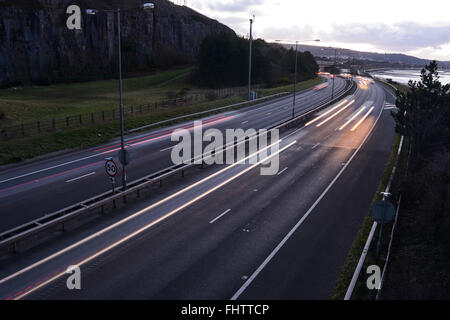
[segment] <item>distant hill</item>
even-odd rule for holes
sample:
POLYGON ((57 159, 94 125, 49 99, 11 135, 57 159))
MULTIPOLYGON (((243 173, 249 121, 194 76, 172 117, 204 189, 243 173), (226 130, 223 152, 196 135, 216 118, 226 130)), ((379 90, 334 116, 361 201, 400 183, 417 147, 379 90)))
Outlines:
MULTIPOLYGON (((304 45, 299 45, 300 51, 309 51, 316 57, 321 57, 334 60, 335 55, 335 51, 337 48, 337 56, 339 61, 346 60, 355 60, 379 63, 394 64, 399 65, 397 64, 413 67, 422 67, 432 61, 403 54, 386 53, 386 54, 371 52, 364 52, 340 48, 304 45)), ((439 66, 444 67, 450 67, 450 61, 438 61, 439 66)))

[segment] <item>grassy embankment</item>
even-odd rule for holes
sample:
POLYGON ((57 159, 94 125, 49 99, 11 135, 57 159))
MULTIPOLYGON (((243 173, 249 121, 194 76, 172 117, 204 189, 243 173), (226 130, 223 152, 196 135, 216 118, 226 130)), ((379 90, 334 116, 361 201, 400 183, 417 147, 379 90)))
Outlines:
MULTIPOLYGON (((339 300, 343 299, 351 280, 374 222, 370 215, 370 208, 367 215, 347 257, 340 275, 335 285, 334 291, 332 299, 339 300)), ((378 240, 379 230, 379 226, 376 231, 359 278, 352 296, 352 300, 374 300, 377 290, 368 290, 366 286, 366 282, 368 275, 365 273, 368 265, 379 265, 382 271, 384 264, 384 260, 386 257, 390 232, 392 228, 392 222, 384 226, 382 249, 380 255, 380 259, 376 261, 376 245, 378 240)), ((384 192, 388 184, 395 163, 400 142, 400 136, 397 135, 393 145, 389 161, 385 169, 376 193, 371 203, 370 207, 376 202, 382 200, 381 192, 384 192)), ((388 200, 396 205, 399 197, 399 183, 400 177, 405 174, 408 148, 405 140, 403 146, 398 165, 391 188, 392 195, 388 200)))
MULTIPOLYGON (((0 112, 4 112, 4 116, 0 121, 0 128, 23 123, 55 118, 61 118, 94 112, 110 111, 118 105, 118 80, 108 80, 81 83, 65 84, 41 87, 13 88, 0 90, 0 112)), ((17 162, 57 151, 76 148, 86 148, 107 142, 120 134, 119 121, 116 121, 97 123, 81 127, 62 130, 33 137, 0 141, 0 165, 17 162)), ((124 106, 153 103, 168 99, 169 95, 182 91, 187 92, 188 95, 205 94, 212 91, 194 86, 188 82, 189 69, 170 71, 144 77, 124 79, 124 106)), ((245 101, 247 95, 241 94, 218 99, 213 101, 206 101, 158 109, 153 112, 126 118, 124 127, 128 130, 183 115, 198 112, 245 101)), ((260 97, 292 90, 293 85, 274 88, 264 89, 258 91, 260 97)), ((298 90, 302 90, 313 86, 321 82, 320 78, 298 83, 298 90)))

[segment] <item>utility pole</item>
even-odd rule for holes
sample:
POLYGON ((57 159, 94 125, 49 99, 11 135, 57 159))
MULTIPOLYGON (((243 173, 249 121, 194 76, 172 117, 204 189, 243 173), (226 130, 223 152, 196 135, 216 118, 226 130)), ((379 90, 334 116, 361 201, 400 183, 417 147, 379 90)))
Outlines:
MULTIPOLYGON (((117 9, 118 29, 118 43, 119 49, 118 47, 119 69, 119 80, 120 102, 120 119, 121 141, 121 151, 123 157, 126 154, 124 142, 124 115, 122 95, 123 86, 122 83, 122 68, 121 45, 121 13, 120 8, 117 9)), ((126 164, 122 162, 122 178, 123 190, 126 190, 126 164)))
MULTIPOLYGON (((121 9, 117 7, 117 10, 102 10, 108 12, 116 12, 117 14, 118 43, 118 54, 119 74, 119 78, 120 114, 120 120, 121 146, 119 154, 119 159, 122 164, 122 178, 123 190, 126 190, 127 187, 126 182, 126 166, 129 162, 129 155, 125 148, 124 137, 124 120, 123 97, 122 69, 121 39, 121 9)), ((144 10, 149 10, 154 9, 155 5, 152 3, 145 3, 138 7, 144 10)), ((100 11, 95 9, 87 9, 86 12, 89 15, 95 15, 100 11)))
MULTIPOLYGON (((334 93, 335 83, 335 79, 336 75, 334 74, 333 74, 332 91, 332 96, 331 100, 335 99, 334 98, 334 93)), ((335 49, 335 53, 334 66, 335 71, 338 68, 336 67, 337 61, 337 49, 335 49)))
POLYGON ((254 19, 255 16, 254 15, 252 19, 250 19, 250 25, 249 48, 249 66, 248 85, 248 99, 250 102, 251 98, 251 77, 252 59, 252 26, 254 19))
POLYGON ((294 81, 294 85, 293 102, 292 115, 292 119, 296 118, 295 117, 296 96, 297 73, 298 67, 298 43, 301 42, 307 42, 311 41, 320 42, 320 39, 316 39, 314 40, 294 40, 296 41, 290 40, 274 40, 277 42, 291 43, 295 42, 295 64, 294 81))
POLYGON ((295 67, 294 85, 293 106, 292 113, 292 119, 294 119, 295 115, 296 96, 296 92, 297 76, 297 67, 298 61, 297 63, 298 51, 298 41, 296 41, 296 50, 295 67))

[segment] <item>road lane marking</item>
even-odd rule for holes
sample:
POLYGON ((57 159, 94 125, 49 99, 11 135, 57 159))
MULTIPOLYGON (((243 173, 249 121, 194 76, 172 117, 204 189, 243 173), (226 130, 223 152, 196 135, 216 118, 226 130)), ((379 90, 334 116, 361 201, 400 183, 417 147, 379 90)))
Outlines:
POLYGON ((85 175, 69 180, 66 181, 66 183, 68 183, 76 181, 82 179, 86 177, 91 176, 95 174, 96 174, 96 172, 92 172, 90 173, 85 175))
POLYGON ((366 109, 365 105, 364 107, 360 108, 360 110, 349 119, 344 125, 339 128, 339 131, 341 131, 350 123, 362 112, 366 109))
POLYGON ((355 100, 353 100, 348 104, 346 105, 335 113, 317 125, 316 127, 320 127, 327 122, 334 118, 339 114, 345 110, 355 102, 355 100))
POLYGON ((103 163, 103 161, 99 161, 94 163, 84 166, 69 170, 58 173, 45 177, 38 179, 33 180, 17 185, 9 187, 4 189, 0 189, 0 193, 12 190, 17 188, 20 187, 34 183, 38 183, 42 181, 43 181, 66 174, 82 169, 94 166, 98 164, 103 163))
MULTIPOLYGON (((60 167, 77 162, 91 158, 96 157, 114 152, 120 150, 120 148, 115 148, 117 149, 108 150, 101 153, 98 153, 94 155, 79 159, 68 162, 62 164, 47 168, 36 171, 12 178, 1 181, 0 180, 0 184, 6 182, 18 179, 27 176, 46 171, 60 167)), ((5 189, 1 189, 0 192, 7 191, 25 185, 35 182, 38 182, 59 175, 63 174, 67 172, 76 171, 87 166, 83 166, 78 168, 77 168, 61 173, 52 175, 17 185, 5 189)), ((143 141, 129 145, 126 148, 146 143, 166 137, 172 135, 170 134, 165 135, 143 141)), ((204 126, 208 126, 217 122, 228 120, 229 118, 233 118, 233 116, 225 118, 222 118, 218 120, 204 124, 204 126)), ((88 166, 93 165, 99 163, 97 162, 86 165, 88 166)))
POLYGON ((355 131, 360 125, 371 113, 374 109, 374 106, 372 106, 369 110, 359 121, 351 130, 351 131, 355 131))
POLYGON ((310 208, 302 217, 298 222, 268 256, 263 262, 253 273, 235 294, 231 298, 230 300, 237 300, 241 294, 242 294, 261 272, 285 244, 303 223, 317 206, 336 182, 359 152, 371 134, 379 120, 383 112, 382 108, 381 111, 373 125, 358 148, 354 153, 349 160, 318 198, 310 208))
MULTIPOLYGON (((171 136, 176 130, 174 130, 174 131, 168 134, 145 140, 131 144, 131 146, 136 146, 150 142, 161 139, 162 138, 171 136)), ((209 126, 213 124, 234 118, 234 116, 230 116, 225 118, 224 118, 214 121, 206 123, 203 123, 202 126, 205 127, 209 126)), ((120 148, 116 148, 118 149, 111 150, 104 153, 109 153, 120 150, 120 148)), ((195 128, 193 127, 190 128, 185 130, 187 130, 191 131, 195 128)))
POLYGON ((306 127, 303 127, 299 128, 294 131, 288 135, 283 138, 286 139, 298 133, 299 132, 303 131, 305 128, 306 127))
MULTIPOLYGON (((110 150, 100 153, 97 153, 93 155, 84 157, 63 163, 45 168, 24 174, 3 180, 0 181, 0 184, 32 175, 43 172, 47 171, 71 164, 96 157, 113 152, 114 151, 120 150, 120 148, 116 149, 110 150)), ((222 118, 226 116, 222 116, 208 120, 212 120, 219 119, 215 121, 206 123, 204 124, 209 125, 222 120, 227 120, 231 117, 226 118, 222 118)), ((112 145, 114 146, 105 147, 101 149, 94 150, 93 152, 97 152, 116 147, 117 145, 112 145)), ((145 137, 133 140, 131 141, 137 141, 163 133, 161 132, 159 133, 145 136, 145 137)), ((180 127, 172 130, 176 130, 184 127, 180 127)), ((186 126, 193 126, 191 124, 186 126)), ((163 137, 165 136, 161 136, 161 138, 163 137)))
POLYGON ((242 122, 242 124, 245 124, 249 122, 250 121, 246 121, 242 122))
POLYGON ((94 155, 78 159, 64 163, 50 167, 35 171, 25 174, 14 177, 0 181, 0 184, 14 180, 20 179, 20 178, 28 176, 46 171, 60 167, 78 162, 99 156, 98 155, 97 153, 96 155, 94 155))
MULTIPOLYGON (((166 214, 152 222, 139 229, 117 241, 112 244, 79 262, 76 265, 80 267, 107 252, 127 241, 135 237, 162 221, 210 194, 225 185, 234 180, 267 161, 272 157, 276 156, 296 143, 298 141, 293 141, 293 142, 284 147, 251 166, 238 173, 207 191, 166 214)), ((39 284, 32 288, 28 287, 28 291, 23 290, 12 297, 15 300, 21 299, 26 296, 67 274, 65 270, 47 280, 40 282, 38 282, 39 284)), ((155 207, 155 203, 141 210, 129 217, 123 220, 128 220, 132 217, 139 215, 148 211, 155 207)), ((80 241, 86 242, 85 239, 91 239, 97 237, 102 234, 103 230, 102 230, 80 241)), ((105 229, 110 230, 112 226, 116 226, 120 221, 105 229)), ((0 280, 0 284, 6 281, 4 280, 0 280)), ((69 247, 73 247, 73 245, 69 247)))
POLYGON ((162 152, 170 150, 176 147, 174 146, 169 147, 164 149, 161 149, 160 152, 162 152))
MULTIPOLYGON (((126 141, 127 144, 133 143, 144 140, 150 138, 162 138, 172 133, 177 130, 182 129, 186 129, 188 130, 193 128, 194 127, 194 123, 193 122, 188 124, 170 129, 153 133, 147 134, 139 138, 138 138, 131 140, 126 141)), ((226 120, 230 117, 226 118, 225 117, 227 116, 224 115, 220 116, 204 120, 202 124, 207 125, 212 124, 218 121, 225 120, 226 120)), ((115 144, 108 146, 104 147, 94 150, 95 153, 108 149, 120 147, 120 144, 115 144)))
POLYGON ((211 224, 212 224, 218 220, 222 217, 227 214, 232 210, 230 209, 227 210, 214 219, 209 222, 211 224))
POLYGON ((318 143, 311 148, 314 149, 318 147, 321 143, 318 143))
POLYGON ((286 168, 285 168, 277 174, 278 176, 284 173, 288 168, 287 166, 286 168))
POLYGON ((36 262, 31 265, 16 272, 0 280, 0 284, 4 283, 51 260, 95 238, 100 236, 109 231, 141 215, 147 211, 167 202, 168 201, 182 194, 207 181, 233 168, 241 163, 245 163, 245 161, 283 141, 282 138, 272 144, 254 153, 223 169, 222 169, 215 173, 198 181, 191 185, 151 205, 144 210, 141 210, 87 237, 47 257, 36 262))
POLYGON ((341 106, 345 104, 348 100, 346 99, 340 103, 325 113, 319 116, 313 120, 305 124, 305 128, 306 127, 312 124, 326 116, 341 106))

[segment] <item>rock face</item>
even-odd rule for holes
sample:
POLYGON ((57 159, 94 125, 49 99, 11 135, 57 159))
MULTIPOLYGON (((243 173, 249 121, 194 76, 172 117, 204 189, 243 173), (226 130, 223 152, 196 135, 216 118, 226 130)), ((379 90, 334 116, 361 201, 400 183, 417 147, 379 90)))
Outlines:
POLYGON ((0 0, 0 87, 24 84, 46 84, 64 81, 106 78, 116 74, 118 69, 117 18, 114 8, 122 7, 121 19, 123 66, 124 72, 133 72, 149 70, 153 66, 167 66, 178 64, 195 62, 202 40, 211 33, 227 32, 234 33, 231 29, 186 7, 176 5, 166 0, 152 0, 156 7, 152 10, 144 10, 138 7, 145 1, 133 0, 122 1, 106 0, 89 1, 85 0, 0 0), (66 13, 67 6, 77 4, 82 10, 81 30, 68 30, 66 22, 70 15, 66 13), (90 8, 101 9, 96 15, 86 15, 85 10, 90 8))

